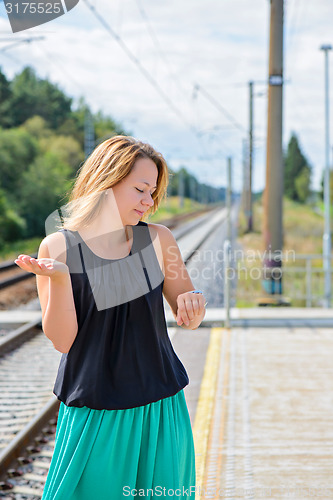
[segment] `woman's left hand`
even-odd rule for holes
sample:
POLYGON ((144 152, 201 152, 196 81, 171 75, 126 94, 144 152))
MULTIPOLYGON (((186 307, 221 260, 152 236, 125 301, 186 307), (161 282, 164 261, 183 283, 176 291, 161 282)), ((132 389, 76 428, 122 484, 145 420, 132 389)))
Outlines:
POLYGON ((177 314, 176 321, 179 327, 184 323, 187 326, 189 326, 190 322, 198 316, 202 315, 205 309, 205 299, 203 293, 196 293, 186 292, 177 296, 177 314))

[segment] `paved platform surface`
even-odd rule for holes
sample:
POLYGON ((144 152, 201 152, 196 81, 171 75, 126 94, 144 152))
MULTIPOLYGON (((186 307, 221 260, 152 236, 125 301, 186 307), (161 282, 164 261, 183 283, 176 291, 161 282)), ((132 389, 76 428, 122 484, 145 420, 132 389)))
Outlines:
POLYGON ((333 427, 332 423, 333 405, 333 328, 235 328, 230 329, 201 327, 193 331, 175 327, 171 334, 174 349, 186 368, 191 382, 184 390, 189 410, 195 440, 197 472, 196 499, 216 498, 231 499, 283 499, 291 498, 299 500, 310 498, 333 499, 333 427))
MULTIPOLYGON (((230 322, 231 326, 255 326, 262 327, 273 326, 282 326, 286 327, 291 326, 320 326, 333 328, 333 309, 327 308, 304 308, 282 307, 256 307, 252 308, 230 308, 230 322)), ((206 314, 201 325, 204 326, 223 326, 226 318, 226 312, 224 308, 208 308, 206 310, 206 314)), ((166 317, 168 324, 174 326, 176 324, 169 305, 165 302, 166 317)))

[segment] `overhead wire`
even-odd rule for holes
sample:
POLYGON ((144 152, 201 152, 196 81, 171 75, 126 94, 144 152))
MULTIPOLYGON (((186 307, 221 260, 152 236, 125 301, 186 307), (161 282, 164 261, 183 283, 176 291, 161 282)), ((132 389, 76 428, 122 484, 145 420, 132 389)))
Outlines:
MULTIPOLYGON (((291 0, 288 1, 286 12, 286 18, 289 14, 289 21, 286 28, 286 45, 289 56, 289 58, 293 56, 294 63, 290 63, 289 66, 294 69, 295 63, 298 59, 297 54, 299 50, 299 46, 294 50, 294 54, 291 50, 295 39, 300 31, 302 17, 304 23, 307 18, 307 24, 310 22, 307 10, 309 6, 309 2, 300 2, 300 0, 293 0, 292 7, 293 5, 293 10, 291 10, 291 0), (302 6, 303 9, 302 13, 300 6, 302 6)), ((293 106, 289 110, 298 121, 302 126, 303 131, 307 128, 305 125, 307 123, 303 116, 299 113, 299 109, 303 113, 312 106, 312 100, 305 100, 302 95, 302 88, 298 87, 295 95, 295 87, 291 86, 290 92, 293 96, 293 106)), ((303 28, 307 31, 308 26, 303 24, 303 28)))
MULTIPOLYGON (((171 74, 172 71, 171 66, 164 52, 161 47, 158 39, 152 26, 145 10, 142 4, 141 0, 135 0, 137 6, 141 16, 142 17, 147 28, 148 33, 152 40, 156 51, 167 67, 169 76, 172 80, 174 82, 177 84, 177 88, 179 89, 186 99, 188 99, 188 94, 181 86, 179 80, 176 79, 174 75, 171 74)), ((205 146, 202 140, 198 135, 197 127, 192 125, 193 130, 197 137, 200 143, 201 148, 204 150, 205 146)))
MULTIPOLYGON (((138 7, 139 11, 145 22, 149 33, 158 52, 160 56, 166 63, 169 69, 169 76, 171 76, 170 71, 170 66, 167 58, 161 48, 157 37, 153 29, 146 13, 142 5, 141 0, 135 0, 138 7)), ((223 108, 220 104, 215 100, 214 105, 218 104, 220 111, 222 111, 229 121, 237 128, 239 128, 243 131, 245 130, 232 116, 232 115, 223 108)), ((176 82, 179 89, 183 92, 183 90, 179 84, 179 82, 173 75, 172 77, 176 82)), ((197 122, 199 118, 198 105, 196 108, 196 116, 197 122)), ((203 86, 196 85, 194 90, 201 90, 203 86)), ((199 133, 197 129, 197 135, 199 140, 203 139, 199 133)), ((192 92, 192 100, 194 100, 194 95, 192 92)), ((243 87, 244 83, 238 85, 243 87)), ((210 96, 212 101, 213 98, 210 96)), ((209 93, 206 91, 207 95, 209 93)), ((198 128, 198 124, 196 128, 198 128)), ((186 95, 187 98, 187 92, 186 95)))
MULTIPOLYGON (((111 36, 112 36, 121 47, 129 58, 138 68, 143 75, 155 89, 161 97, 194 135, 201 145, 201 147, 205 149, 203 143, 198 135, 196 128, 192 124, 188 122, 179 109, 165 93, 156 80, 151 75, 147 69, 142 65, 140 61, 128 47, 122 39, 109 24, 101 14, 97 11, 96 7, 91 4, 89 0, 83 0, 88 7, 97 19, 111 36)), ((229 120, 233 121, 235 126, 244 130, 244 128, 237 123, 229 113, 225 109, 225 113, 229 120)), ((219 108, 222 108, 221 104, 219 108)))
POLYGON ((196 83, 194 83, 194 87, 196 90, 200 90, 211 103, 232 123, 235 127, 243 132, 247 132, 247 131, 242 125, 238 123, 230 113, 212 96, 207 90, 203 88, 203 86, 196 83))
POLYGON ((191 131, 195 133, 192 125, 190 124, 179 110, 179 109, 172 101, 159 85, 146 68, 142 65, 140 61, 128 47, 122 39, 111 27, 104 17, 100 15, 96 8, 91 4, 89 0, 83 0, 88 7, 96 18, 106 30, 116 41, 120 46, 132 62, 137 66, 139 70, 142 74, 149 82, 160 96, 167 104, 169 107, 178 117, 191 131))
POLYGON ((141 16, 143 19, 146 25, 148 33, 152 40, 154 45, 157 52, 168 68, 169 75, 176 84, 178 88, 186 98, 188 98, 188 94, 182 87, 179 81, 172 72, 172 69, 167 57, 160 44, 158 39, 145 10, 142 4, 141 0, 135 0, 136 3, 141 16))
POLYGON ((63 64, 59 62, 57 55, 53 53, 51 54, 46 50, 45 46, 41 46, 40 44, 36 44, 37 47, 46 58, 48 63, 49 64, 53 65, 55 68, 59 67, 61 71, 65 74, 66 78, 67 78, 71 81, 80 89, 84 96, 85 91, 84 89, 79 82, 75 79, 71 73, 66 70, 63 64))
MULTIPOLYGON (((171 73, 172 71, 171 66, 164 52, 161 47, 158 39, 143 6, 141 0, 135 0, 139 11, 147 27, 147 30, 152 40, 156 50, 158 54, 163 61, 167 66, 169 75, 173 82, 177 83, 177 88, 179 89, 186 99, 188 99, 188 93, 184 90, 180 84, 179 80, 171 73)), ((206 146, 201 136, 198 132, 198 125, 192 126, 198 140, 200 146, 203 151, 203 154, 207 155, 206 146)), ((198 113, 192 120, 198 120, 198 113)), ((191 107, 193 108, 193 104, 191 107)))

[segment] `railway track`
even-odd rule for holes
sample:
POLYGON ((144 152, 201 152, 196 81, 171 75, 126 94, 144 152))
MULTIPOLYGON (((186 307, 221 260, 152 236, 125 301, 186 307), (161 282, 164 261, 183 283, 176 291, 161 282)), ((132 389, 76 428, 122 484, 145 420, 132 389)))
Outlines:
MULTIPOLYGON (((55 377, 61 354, 54 349, 50 342, 41 331, 37 324, 21 327, 8 338, 3 339, 0 349, 0 477, 6 472, 7 477, 15 478, 15 485, 5 480, 0 483, 0 497, 19 499, 26 491, 25 483, 27 479, 20 469, 7 469, 16 457, 19 464, 27 466, 31 463, 27 457, 20 457, 20 450, 29 444, 25 451, 29 454, 43 451, 37 446, 45 441, 39 434, 46 422, 47 417, 52 418, 55 425, 55 415, 58 405, 56 398, 50 398, 52 384, 55 377), (14 497, 8 496, 9 491, 14 497), (32 444, 31 439, 37 440, 32 444)), ((52 426, 50 424, 42 434, 53 437, 52 426)))
MULTIPOLYGON (((34 325, 24 326, 0 340, 0 389, 1 393, 0 428, 0 498, 19 500, 24 499, 37 499, 41 497, 53 451, 59 400, 51 393, 61 354, 55 350, 40 328, 41 324, 36 320, 34 325), (9 335, 13 338, 9 341, 9 335)), ((194 221, 190 221, 186 226, 177 228, 174 233, 177 240, 183 241, 195 232, 192 248, 183 256, 186 263, 190 262, 193 255, 208 237, 221 223, 226 215, 217 208, 213 213, 203 214, 194 221)))

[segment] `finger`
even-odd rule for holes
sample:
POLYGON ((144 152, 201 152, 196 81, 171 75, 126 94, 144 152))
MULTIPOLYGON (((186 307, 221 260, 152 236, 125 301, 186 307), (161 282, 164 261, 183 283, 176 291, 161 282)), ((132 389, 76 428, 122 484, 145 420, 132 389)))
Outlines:
POLYGON ((32 258, 28 255, 23 255, 21 258, 22 261, 26 263, 30 263, 30 258, 32 258))
POLYGON ((22 262, 29 262, 31 257, 28 255, 22 254, 16 258, 22 262))
POLYGON ((176 321, 179 327, 180 325, 181 327, 182 322, 183 323, 179 309, 179 307, 177 311, 176 321))
POLYGON ((193 310, 195 315, 199 315, 200 311, 200 304, 199 300, 195 299, 193 299, 192 302, 193 310))
POLYGON ((16 259, 14 262, 18 264, 18 265, 22 265, 24 266, 29 265, 29 260, 28 262, 27 257, 23 257, 16 259))
POLYGON ((30 258, 30 263, 34 269, 35 267, 36 269, 36 265, 40 270, 41 268, 41 266, 37 260, 33 258, 30 258))
POLYGON ((192 321, 194 318, 195 313, 194 311, 193 302, 196 302, 197 300, 196 298, 190 297, 185 299, 185 312, 186 316, 185 317, 188 321, 192 321))
POLYGON ((35 273, 37 271, 42 269, 37 260, 26 255, 25 255, 20 258, 21 259, 16 259, 15 262, 20 267, 24 270, 35 273))
POLYGON ((190 321, 187 311, 186 306, 187 308, 187 306, 186 302, 182 308, 181 308, 180 312, 182 321, 183 321, 186 326, 188 326, 190 321))
POLYGON ((179 326, 183 323, 185 323, 187 326, 189 323, 189 321, 186 310, 186 306, 185 302, 183 298, 179 299, 178 298, 179 302, 177 314, 179 317, 181 322, 177 324, 179 324, 179 326))
POLYGON ((182 321, 181 316, 177 315, 177 325, 180 326, 183 324, 183 319, 182 321))

